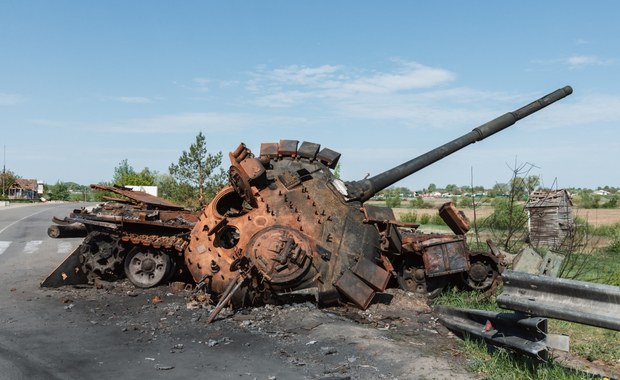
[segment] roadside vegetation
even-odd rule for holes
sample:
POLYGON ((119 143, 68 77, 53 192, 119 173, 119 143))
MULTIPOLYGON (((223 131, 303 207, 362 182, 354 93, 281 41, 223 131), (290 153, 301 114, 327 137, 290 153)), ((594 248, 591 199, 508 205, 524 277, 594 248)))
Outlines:
MULTIPOLYGON (((534 190, 540 190, 538 179, 522 174, 524 166, 514 171, 509 185, 497 185, 493 190, 479 195, 475 189, 464 187, 460 194, 434 198, 429 196, 400 199, 388 190, 385 201, 397 199, 398 207, 408 209, 399 215, 401 222, 420 224, 423 231, 430 231, 451 233, 437 213, 428 213, 431 208, 437 209, 440 204, 451 201, 458 207, 469 211, 472 228, 467 237, 472 248, 486 249, 486 239, 491 239, 507 252, 515 254, 528 244, 528 214, 524 207, 530 193, 534 190), (476 210, 484 209, 484 217, 477 217, 476 210)), ((594 226, 587 219, 577 216, 575 220, 573 230, 562 243, 553 248, 553 252, 564 256, 560 277, 620 286, 620 222, 594 226)), ((488 379, 573 379, 596 378, 584 372, 567 368, 565 364, 551 360, 545 363, 539 363, 501 348, 494 349, 490 352, 486 344, 466 339, 461 344, 462 352, 473 371, 488 379)), ((549 333, 569 335, 571 343, 571 353, 583 359, 584 363, 596 363, 620 370, 620 332, 563 321, 549 319, 549 333)), ((475 292, 463 292, 455 288, 442 294, 434 303, 461 308, 502 311, 496 304, 494 296, 489 297, 475 292)), ((581 210, 614 209, 618 208, 618 189, 606 187, 595 193, 591 190, 573 189, 573 205, 581 210)), ((535 247, 540 254, 544 254, 547 248, 535 247)))

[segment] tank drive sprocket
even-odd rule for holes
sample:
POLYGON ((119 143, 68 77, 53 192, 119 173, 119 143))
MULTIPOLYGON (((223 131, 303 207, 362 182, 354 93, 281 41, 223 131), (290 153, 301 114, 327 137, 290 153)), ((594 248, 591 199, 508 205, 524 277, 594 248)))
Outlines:
POLYGON ((122 272, 120 268, 124 258, 123 250, 119 243, 119 238, 111 234, 98 231, 94 231, 89 233, 79 248, 80 256, 80 261, 82 270, 87 276, 89 282, 99 279, 107 281, 114 281, 118 279, 122 276, 122 272))

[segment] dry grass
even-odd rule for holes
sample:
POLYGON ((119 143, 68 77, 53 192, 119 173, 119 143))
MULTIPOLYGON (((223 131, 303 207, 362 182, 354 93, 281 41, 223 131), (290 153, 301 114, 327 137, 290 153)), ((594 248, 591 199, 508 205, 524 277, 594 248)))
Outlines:
MULTIPOLYGON (((616 223, 620 223, 620 209, 589 209, 573 208, 573 216, 587 220, 589 224, 595 227, 603 225, 612 225, 616 223)), ((440 206, 449 200, 443 199, 436 199, 431 203, 436 204, 436 208, 422 208, 418 209, 406 208, 393 208, 396 220, 400 220, 400 216, 405 213, 414 212, 420 217, 421 215, 426 214, 433 215, 437 213, 440 206)), ((487 217, 493 212, 493 208, 489 204, 484 204, 476 207, 476 218, 480 220, 487 217)), ((474 209, 470 208, 459 208, 459 210, 463 211, 470 221, 474 221, 474 209)))

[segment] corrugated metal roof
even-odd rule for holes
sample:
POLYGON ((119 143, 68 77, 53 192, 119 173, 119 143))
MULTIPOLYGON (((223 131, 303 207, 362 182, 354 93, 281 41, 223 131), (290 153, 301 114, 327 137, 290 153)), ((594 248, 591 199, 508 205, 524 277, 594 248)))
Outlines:
POLYGON ((565 189, 559 189, 561 190, 537 191, 533 192, 529 195, 529 199, 525 206, 526 208, 537 207, 549 207, 572 206, 572 202, 570 193, 565 189))

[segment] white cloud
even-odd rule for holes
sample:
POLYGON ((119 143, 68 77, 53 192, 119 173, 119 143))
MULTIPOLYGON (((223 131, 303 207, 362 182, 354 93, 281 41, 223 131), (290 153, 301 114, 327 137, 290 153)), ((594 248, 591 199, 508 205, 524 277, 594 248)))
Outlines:
POLYGON ((575 55, 566 59, 565 63, 570 67, 568 68, 574 69, 583 67, 588 66, 603 66, 612 64, 613 60, 608 59, 604 60, 594 56, 579 55, 575 55))
POLYGON ((295 125, 303 122, 302 118, 291 118, 275 116, 262 116, 251 114, 240 114, 206 113, 194 112, 162 115, 146 118, 139 118, 91 124, 81 127, 88 130, 94 130, 105 133, 166 134, 173 134, 191 132, 201 130, 207 132, 228 132, 234 130, 240 130, 278 125, 295 125))
POLYGON ((279 107, 291 106, 312 99, 337 99, 358 98, 363 95, 386 95, 426 89, 445 84, 455 79, 455 74, 445 69, 426 66, 415 62, 398 61, 396 69, 388 72, 375 72, 369 73, 339 65, 323 65, 315 67, 311 67, 296 65, 270 70, 261 67, 253 74, 253 80, 248 84, 247 89, 252 92, 260 94, 256 102, 260 106, 279 107))
POLYGON ((543 60, 533 60, 532 63, 548 66, 559 65, 567 66, 570 69, 578 69, 591 66, 606 66, 615 63, 615 60, 611 59, 603 59, 599 57, 591 55, 574 55, 566 58, 543 60))
POLYGON ((19 104, 22 100, 20 96, 15 94, 4 93, 0 93, 0 106, 11 106, 19 104))
POLYGON ((196 91, 203 92, 207 92, 209 91, 209 87, 208 85, 212 82, 207 78, 201 77, 197 77, 192 79, 192 81, 194 85, 192 89, 196 91))
POLYGON ((128 96, 115 96, 113 97, 108 97, 108 99, 124 103, 131 104, 142 104, 151 103, 152 101, 151 99, 146 97, 128 96))

